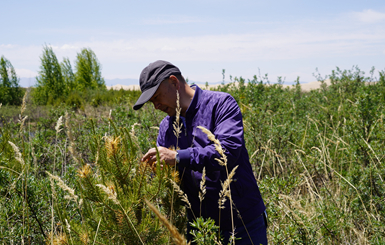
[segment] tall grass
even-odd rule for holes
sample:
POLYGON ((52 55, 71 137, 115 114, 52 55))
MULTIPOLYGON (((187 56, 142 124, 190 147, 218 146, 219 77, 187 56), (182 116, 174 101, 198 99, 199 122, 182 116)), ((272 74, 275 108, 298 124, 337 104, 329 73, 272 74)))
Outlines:
MULTIPOLYGON (((141 155, 149 148, 153 147, 162 115, 146 106, 139 112, 133 111, 130 106, 134 100, 123 100, 113 106, 89 106, 85 104, 80 110, 66 105, 36 109, 27 98, 23 112, 18 108, 2 105, 0 112, 0 242, 9 244, 34 243, 40 244, 65 242, 69 244, 93 243, 165 244, 169 239, 167 229, 147 206, 145 199, 154 205, 170 224, 175 226, 179 234, 185 234, 186 215, 179 197, 173 197, 174 189, 169 179, 176 180, 173 168, 160 169, 160 163, 154 169, 140 162, 141 155), (60 116, 65 123, 58 123, 60 116)), ((385 81, 384 72, 380 72, 377 78, 364 75, 357 67, 349 71, 335 70, 329 77, 332 85, 308 92, 301 92, 299 83, 285 90, 280 84, 267 86, 268 77, 255 77, 247 83, 241 78, 236 78, 240 86, 224 85, 219 90, 228 92, 235 97, 242 110, 245 128, 245 138, 255 176, 266 204, 269 217, 268 239, 273 244, 385 244, 385 210, 384 206, 385 184, 384 144, 385 140, 384 108, 385 81)), ((198 239, 207 239, 219 229, 209 222, 199 221, 206 228, 198 239)))

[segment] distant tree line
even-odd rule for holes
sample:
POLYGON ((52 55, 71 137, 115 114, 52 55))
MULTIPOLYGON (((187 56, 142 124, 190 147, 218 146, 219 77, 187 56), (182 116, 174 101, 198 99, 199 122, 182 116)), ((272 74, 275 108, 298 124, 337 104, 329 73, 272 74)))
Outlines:
MULTIPOLYGON (((37 84, 32 90, 32 99, 35 103, 40 105, 55 104, 63 102, 71 104, 75 103, 77 108, 81 102, 80 94, 91 91, 106 91, 106 87, 104 79, 101 74, 101 66, 94 52, 89 48, 83 48, 77 55, 75 62, 75 70, 73 70, 70 60, 65 57, 60 64, 51 46, 44 45, 43 52, 40 58, 41 62, 40 69, 36 78, 37 84)), ((3 56, 0 58, 0 102, 4 105, 20 105, 24 94, 19 85, 19 79, 10 61, 3 56)))
POLYGON ((101 66, 94 52, 88 48, 83 48, 77 55, 75 63, 75 73, 73 70, 70 62, 68 58, 64 58, 60 64, 51 46, 44 46, 42 56, 40 57, 41 63, 39 74, 37 78, 37 85, 33 95, 34 101, 38 104, 53 104, 54 101, 61 100, 66 100, 73 93, 83 92, 87 90, 106 90, 105 81, 101 74, 101 66))

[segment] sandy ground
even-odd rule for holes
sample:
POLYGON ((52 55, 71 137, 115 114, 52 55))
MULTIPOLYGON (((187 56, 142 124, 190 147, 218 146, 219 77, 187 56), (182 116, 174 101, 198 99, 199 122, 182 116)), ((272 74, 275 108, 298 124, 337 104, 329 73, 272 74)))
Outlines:
MULTIPOLYGON (((140 89, 139 85, 126 85, 116 84, 118 85, 108 86, 107 85, 107 89, 111 89, 118 90, 122 89, 127 90, 138 90, 140 89)), ((301 84, 301 87, 303 91, 309 91, 315 89, 320 88, 321 83, 317 81, 313 81, 315 82, 312 82, 301 84)), ((209 85, 208 88, 215 88, 220 85, 209 85)), ((207 87, 203 84, 199 84, 197 85, 204 89, 207 87)), ((330 80, 328 79, 324 82, 328 85, 330 85, 330 80)), ((293 85, 283 85, 283 87, 293 87, 293 85)))

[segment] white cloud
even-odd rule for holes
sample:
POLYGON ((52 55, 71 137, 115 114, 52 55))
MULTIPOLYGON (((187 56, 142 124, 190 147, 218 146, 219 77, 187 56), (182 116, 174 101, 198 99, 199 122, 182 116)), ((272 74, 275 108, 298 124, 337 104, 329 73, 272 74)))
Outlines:
MULTIPOLYGON (((142 65, 158 59, 163 59, 178 63, 202 64, 202 71, 193 71, 197 74, 190 79, 199 79, 203 81, 215 81, 215 77, 221 76, 220 71, 215 64, 222 68, 231 69, 225 63, 238 68, 236 73, 246 77, 251 77, 259 65, 266 62, 287 61, 293 63, 298 63, 297 68, 308 65, 305 60, 313 60, 316 65, 318 59, 326 59, 331 61, 333 67, 338 60, 344 59, 350 62, 350 57, 366 57, 385 53, 385 29, 368 26, 352 25, 351 21, 352 15, 346 16, 345 18, 319 21, 264 25, 260 23, 246 33, 191 36, 173 36, 168 34, 147 38, 136 38, 128 37, 119 39, 103 41, 97 38, 87 41, 51 43, 59 61, 68 56, 72 64, 82 48, 89 47, 95 52, 103 67, 102 73, 107 77, 120 78, 127 77, 136 78, 140 72, 142 65), (246 69, 253 70, 248 73, 246 69)), ((12 62, 23 74, 35 70, 34 77, 39 69, 43 45, 26 45, 0 44, 0 53, 12 62)), ((385 14, 370 10, 356 13, 355 18, 370 23, 383 20, 385 14)), ((300 75, 302 79, 307 71, 303 70, 294 73, 287 73, 287 81, 294 80, 296 76, 300 75)), ((279 71, 279 67, 273 67, 272 69, 277 75, 286 76, 279 71)), ((370 65, 377 65, 375 62, 370 65)), ((309 73, 313 72, 315 67, 309 73)))
POLYGON ((376 23, 385 20, 385 13, 378 12, 370 9, 368 9, 361 12, 355 12, 354 15, 359 21, 366 23, 376 23))
POLYGON ((33 71, 28 69, 21 69, 15 68, 15 71, 18 77, 36 77, 38 75, 37 71, 33 71))

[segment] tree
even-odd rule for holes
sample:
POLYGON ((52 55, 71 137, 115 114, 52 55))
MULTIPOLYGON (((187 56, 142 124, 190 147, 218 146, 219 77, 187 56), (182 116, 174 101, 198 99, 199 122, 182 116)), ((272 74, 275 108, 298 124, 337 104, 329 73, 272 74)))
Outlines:
POLYGON ((71 64, 68 58, 64 58, 62 63, 61 64, 61 68, 63 77, 65 84, 66 89, 68 93, 76 89, 77 84, 76 83, 75 75, 73 72, 71 64))
POLYGON ((20 87, 19 86, 19 78, 18 78, 14 69, 10 61, 8 60, 3 56, 2 56, 0 60, 0 103, 4 104, 15 105, 19 105, 21 104, 22 96, 22 91, 20 87))
POLYGON ((34 96, 35 101, 40 104, 46 104, 52 102, 52 101, 64 96, 66 93, 65 85, 65 81, 62 74, 61 67, 54 52, 53 53, 52 47, 44 46, 43 49, 43 54, 40 58, 41 60, 41 64, 39 74, 40 75, 36 78, 37 82, 37 87, 34 96))
POLYGON ((76 68, 76 74, 77 88, 82 91, 89 89, 106 89, 104 78, 101 75, 101 66, 94 52, 90 49, 85 48, 80 51, 77 55, 76 68))

